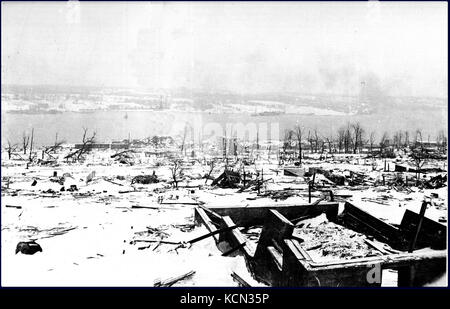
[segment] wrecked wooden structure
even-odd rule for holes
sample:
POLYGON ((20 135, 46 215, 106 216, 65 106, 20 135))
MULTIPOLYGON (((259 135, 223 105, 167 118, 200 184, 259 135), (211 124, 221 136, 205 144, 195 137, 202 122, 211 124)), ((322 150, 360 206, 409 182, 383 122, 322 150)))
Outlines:
POLYGON ((374 287, 381 286, 384 271, 393 270, 397 272, 397 286, 422 286, 443 275, 446 270, 446 226, 411 211, 407 210, 400 225, 395 226, 380 219, 347 202, 342 213, 338 215, 338 202, 321 202, 309 204, 296 205, 247 206, 227 207, 198 207, 195 211, 195 221, 197 225, 203 224, 212 232, 222 228, 237 226, 244 227, 262 224, 262 229, 256 245, 248 240, 238 228, 214 236, 217 244, 225 242, 229 245, 222 255, 243 254, 250 270, 257 279, 273 286, 340 287, 349 287, 353 286, 374 287), (356 258, 349 258, 322 262, 312 259, 302 240, 294 234, 294 230, 302 219, 315 217, 324 214, 329 221, 367 236, 366 242, 376 251, 375 255, 356 258))

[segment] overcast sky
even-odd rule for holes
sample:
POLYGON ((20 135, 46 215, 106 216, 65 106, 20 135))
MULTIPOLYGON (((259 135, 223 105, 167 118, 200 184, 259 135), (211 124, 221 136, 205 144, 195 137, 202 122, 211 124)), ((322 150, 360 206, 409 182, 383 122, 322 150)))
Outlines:
POLYGON ((311 3, 287 2, 217 3, 213 2, 185 3, 60 3, 2 2, 2 84, 49 84, 157 88, 172 88, 183 87, 210 90, 225 90, 237 92, 286 92, 359 94, 362 87, 388 95, 439 96, 447 97, 447 3, 391 3, 363 3, 311 3))

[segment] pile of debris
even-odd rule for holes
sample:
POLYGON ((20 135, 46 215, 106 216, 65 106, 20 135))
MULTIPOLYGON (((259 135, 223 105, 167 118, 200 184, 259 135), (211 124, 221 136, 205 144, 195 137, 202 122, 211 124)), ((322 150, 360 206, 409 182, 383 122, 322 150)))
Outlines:
POLYGON ((149 184, 158 183, 159 181, 154 171, 152 175, 139 175, 132 178, 131 184, 149 184))
POLYGON ((377 255, 379 253, 368 245, 365 235, 355 232, 340 225, 328 221, 324 215, 315 218, 301 221, 294 230, 294 234, 297 238, 302 240, 302 245, 314 261, 326 261, 344 259, 352 259, 377 255))
POLYGON ((118 162, 122 164, 130 165, 130 166, 134 165, 134 158, 129 154, 135 152, 132 150, 127 150, 120 152, 110 156, 118 162))
POLYGON ((265 192, 260 194, 259 196, 262 197, 268 197, 276 201, 281 200, 285 200, 291 197, 295 196, 299 196, 299 194, 298 190, 282 190, 284 191, 276 190, 266 190, 265 192))
POLYGON ((438 175, 434 177, 433 177, 429 180, 423 182, 423 187, 427 189, 437 189, 446 186, 447 180, 447 175, 443 176, 442 175, 438 175))
POLYGON ((241 181, 241 176, 239 172, 236 172, 231 170, 225 169, 223 173, 215 179, 214 180, 211 185, 214 186, 218 186, 221 188, 238 188, 241 181))

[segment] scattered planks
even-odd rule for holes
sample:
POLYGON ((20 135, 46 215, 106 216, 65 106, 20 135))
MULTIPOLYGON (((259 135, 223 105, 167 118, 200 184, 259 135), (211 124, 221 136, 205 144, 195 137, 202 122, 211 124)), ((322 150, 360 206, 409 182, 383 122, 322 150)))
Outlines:
POLYGON ((22 209, 22 206, 9 205, 5 205, 5 207, 9 208, 22 209))
POLYGON ((158 209, 156 210, 163 209, 168 209, 175 210, 178 208, 169 207, 153 206, 148 206, 136 205, 132 205, 131 208, 134 209, 158 209))
POLYGON ((110 183, 120 186, 124 186, 124 185, 113 181, 106 178, 104 178, 102 179, 110 183))

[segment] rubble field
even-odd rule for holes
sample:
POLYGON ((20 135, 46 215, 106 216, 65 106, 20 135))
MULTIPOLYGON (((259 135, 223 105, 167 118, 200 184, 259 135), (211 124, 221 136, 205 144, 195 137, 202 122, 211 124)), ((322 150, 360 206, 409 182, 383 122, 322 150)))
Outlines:
MULTIPOLYGON (((281 164, 276 155, 262 153, 250 162, 238 157, 225 158, 206 156, 176 159, 162 156, 149 156, 138 150, 122 152, 110 149, 95 149, 84 154, 83 159, 76 161, 67 159, 70 148, 60 147, 49 160, 10 158, 2 152, 2 193, 1 206, 2 228, 2 285, 7 286, 115 286, 237 286, 241 284, 232 273, 236 274, 251 286, 262 286, 247 268, 245 259, 242 255, 224 256, 212 237, 191 241, 210 232, 203 226, 194 224, 194 210, 197 205, 226 207, 264 205, 303 204, 325 199, 330 190, 341 211, 346 200, 390 224, 399 225, 406 208, 419 214, 422 199, 430 200, 425 217, 447 225, 447 171, 446 160, 428 159, 420 174, 403 169, 408 160, 406 155, 398 155, 395 159, 371 158, 364 154, 335 154, 329 155, 310 154, 304 158, 301 166, 287 163, 281 164), (37 242, 43 250, 34 254, 16 253, 18 242, 37 242)), ((366 236, 331 222, 322 216, 297 220, 293 235, 299 238, 314 261, 321 262, 377 255, 377 251, 365 241, 366 236)), ((247 226, 239 228, 248 240, 257 245, 262 226, 247 226)))

